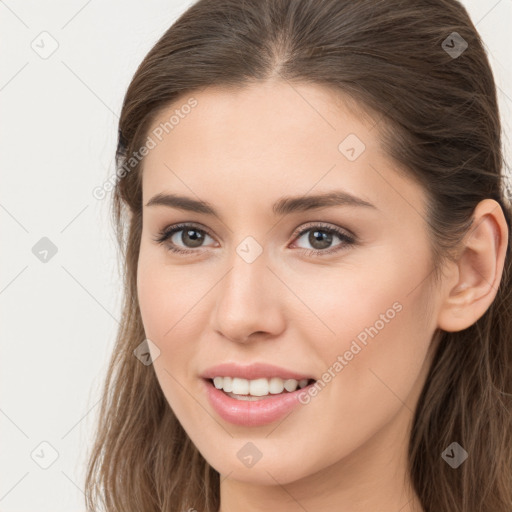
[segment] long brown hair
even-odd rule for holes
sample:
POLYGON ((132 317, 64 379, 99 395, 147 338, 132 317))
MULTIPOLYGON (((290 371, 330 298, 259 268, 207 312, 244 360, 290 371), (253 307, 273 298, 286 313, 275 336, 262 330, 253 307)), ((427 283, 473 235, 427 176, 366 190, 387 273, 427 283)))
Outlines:
MULTIPOLYGON (((324 86, 337 90, 373 115, 384 150, 424 188, 428 199, 428 226, 436 272, 470 227, 474 208, 483 199, 492 198, 502 206, 510 232, 512 215, 501 147, 501 128, 494 78, 480 38, 464 7, 457 0, 199 0, 174 22, 140 64, 127 90, 120 118, 112 212, 123 264, 124 300, 122 319, 105 383, 95 443, 91 451, 86 478, 87 510, 100 510, 101 503, 108 512, 196 510, 218 512, 220 475, 199 454, 166 402, 151 365, 145 367, 133 354, 145 337, 137 299, 136 276, 142 225, 141 171, 144 160, 133 157, 146 142, 152 122, 169 105, 209 86, 236 87, 273 79, 324 86)), ((510 512, 512 508, 512 281, 511 244, 509 239, 503 275, 494 302, 477 322, 461 332, 438 331, 439 341, 429 374, 415 412, 409 448, 409 472, 416 492, 426 512, 510 512), (440 455, 455 440, 469 453, 469 458, 455 470, 440 455)))

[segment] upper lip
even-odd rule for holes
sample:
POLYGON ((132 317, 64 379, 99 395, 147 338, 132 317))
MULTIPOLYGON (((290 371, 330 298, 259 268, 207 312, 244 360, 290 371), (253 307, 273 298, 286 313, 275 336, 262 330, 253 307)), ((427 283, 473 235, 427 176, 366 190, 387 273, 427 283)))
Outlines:
POLYGON ((310 375, 302 374, 295 371, 262 362, 258 362, 248 365, 241 365, 234 363, 225 363, 210 367, 203 372, 200 376, 206 379, 212 379, 218 376, 225 376, 241 378, 251 380, 262 378, 267 378, 278 377, 284 379, 293 379, 298 380, 309 379, 315 379, 310 375))

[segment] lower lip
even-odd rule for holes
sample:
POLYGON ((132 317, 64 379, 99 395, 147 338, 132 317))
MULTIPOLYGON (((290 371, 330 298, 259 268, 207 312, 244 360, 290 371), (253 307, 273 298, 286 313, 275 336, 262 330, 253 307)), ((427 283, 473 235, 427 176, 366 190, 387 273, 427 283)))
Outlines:
POLYGON ((238 400, 229 396, 223 391, 216 388, 210 380, 204 379, 205 384, 209 401, 213 408, 221 418, 228 422, 238 425, 250 427, 266 425, 278 420, 289 413, 296 407, 302 403, 299 400, 299 394, 307 392, 309 387, 314 385, 314 383, 292 392, 286 392, 281 394, 273 395, 257 400, 252 401, 244 400, 238 400))

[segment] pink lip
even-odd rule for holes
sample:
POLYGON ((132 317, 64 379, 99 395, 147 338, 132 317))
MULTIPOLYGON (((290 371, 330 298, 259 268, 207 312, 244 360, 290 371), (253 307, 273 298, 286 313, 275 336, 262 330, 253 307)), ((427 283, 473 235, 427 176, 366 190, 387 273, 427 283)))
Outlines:
POLYGON ((297 380, 308 379, 315 379, 310 375, 304 375, 287 369, 264 363, 255 363, 244 366, 233 363, 224 363, 207 369, 207 370, 200 375, 205 379, 212 379, 217 376, 223 376, 243 378, 248 380, 252 380, 260 378, 267 378, 278 377, 284 379, 293 379, 297 380))
MULTIPOLYGON (((215 388, 212 381, 207 379, 203 379, 209 402, 218 415, 224 420, 237 425, 249 427, 260 426, 276 421, 292 411, 294 407, 300 404, 299 397, 301 393, 307 393, 309 387, 315 385, 313 383, 301 389, 300 388, 293 392, 286 392, 277 395, 273 395, 254 401, 248 401, 238 400, 229 396, 222 390, 215 388)), ((230 376, 234 374, 228 372, 230 376)))

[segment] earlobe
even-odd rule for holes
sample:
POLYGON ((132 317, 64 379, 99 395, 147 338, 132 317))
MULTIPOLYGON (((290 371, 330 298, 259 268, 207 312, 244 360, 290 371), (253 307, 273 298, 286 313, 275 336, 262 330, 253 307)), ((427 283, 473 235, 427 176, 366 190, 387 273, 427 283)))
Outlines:
POLYGON ((500 204, 491 199, 485 199, 478 204, 473 214, 473 222, 463 242, 463 246, 456 264, 455 275, 459 275, 448 284, 439 313, 438 326, 445 331, 452 332, 463 330, 475 323, 488 309, 496 296, 503 270, 509 233, 505 218, 500 204))

